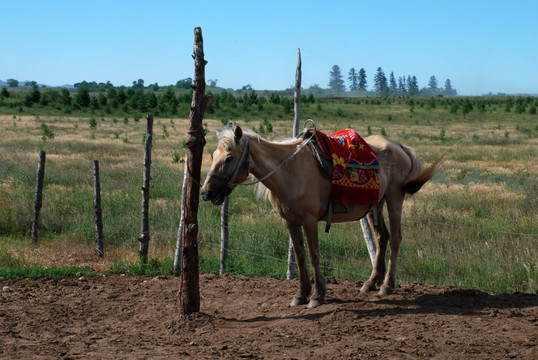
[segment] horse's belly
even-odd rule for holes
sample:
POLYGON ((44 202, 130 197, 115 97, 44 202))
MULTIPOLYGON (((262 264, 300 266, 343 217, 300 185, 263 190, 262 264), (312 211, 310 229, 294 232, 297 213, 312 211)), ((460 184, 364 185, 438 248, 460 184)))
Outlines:
MULTIPOLYGON (((331 218, 331 222, 335 223, 338 222, 345 222, 356 221, 365 216, 371 207, 367 205, 350 205, 338 203, 333 203, 333 210, 331 218)), ((327 221, 329 214, 327 213, 319 220, 327 221)))

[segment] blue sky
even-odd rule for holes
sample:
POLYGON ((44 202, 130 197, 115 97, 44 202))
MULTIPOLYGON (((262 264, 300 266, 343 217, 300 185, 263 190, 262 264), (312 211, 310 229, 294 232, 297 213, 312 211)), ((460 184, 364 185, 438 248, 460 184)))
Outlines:
POLYGON ((460 95, 480 95, 489 93, 538 94, 538 1, 534 0, 370 1, 278 1, 158 1, 124 1, 0 0, 1 32, 0 79, 32 80, 54 86, 84 81, 111 82, 115 85, 131 85, 134 80, 144 79, 145 83, 174 84, 178 80, 193 76, 194 66, 191 56, 194 39, 193 28, 199 25, 203 31, 207 79, 217 79, 219 86, 236 89, 248 84, 259 90, 280 90, 293 86, 299 47, 302 55, 302 81, 303 89, 315 84, 327 88, 331 67, 338 64, 346 78, 350 68, 365 68, 370 90, 377 67, 381 67, 387 76, 392 72, 397 76, 416 75, 420 87, 426 86, 431 75, 435 75, 441 87, 448 77, 460 95))

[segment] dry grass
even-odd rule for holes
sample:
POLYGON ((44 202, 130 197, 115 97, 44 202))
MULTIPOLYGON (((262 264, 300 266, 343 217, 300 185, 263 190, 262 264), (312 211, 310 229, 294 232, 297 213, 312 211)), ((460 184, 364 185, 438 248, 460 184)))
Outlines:
MULTIPOLYGON (((535 258, 537 229, 538 131, 533 117, 499 113, 471 114, 465 119, 441 109, 428 111, 417 106, 412 114, 408 106, 395 104, 390 106, 322 104, 326 112, 315 118, 319 130, 329 132, 350 126, 366 136, 368 127, 377 135, 383 127, 390 137, 414 148, 425 164, 431 163, 451 147, 439 174, 416 195, 406 201, 404 209, 404 238, 399 275, 405 281, 422 281, 436 283, 457 283, 463 286, 477 286, 494 291, 501 289, 533 291, 538 281, 538 264, 535 258), (341 106, 349 116, 345 118, 336 118, 330 114, 341 106), (497 279, 503 284, 491 285, 497 279)), ((87 265, 100 272, 110 268, 116 260, 137 261, 140 202, 141 166, 143 155, 143 139, 146 129, 145 121, 110 117, 96 117, 97 128, 91 129, 88 118, 17 116, 0 115, 0 172, 0 202, 6 205, 0 213, 10 225, 0 228, 0 237, 7 246, 1 247, 5 257, 29 266, 87 265), (47 182, 44 207, 42 211, 43 239, 36 250, 29 246, 29 234, 36 166, 40 149, 47 150, 47 182), (105 222, 105 260, 95 257, 92 204, 92 161, 100 159, 105 222), (46 123, 54 133, 54 139, 42 140, 41 123, 46 123)), ((175 152, 183 159, 189 124, 187 119, 156 118, 154 125, 152 182, 150 258, 170 258, 176 241, 180 190, 184 164, 171 162, 175 152)), ((235 252, 230 260, 233 271, 264 275, 279 275, 286 270, 282 262, 265 265, 264 255, 285 258, 287 239, 279 220, 266 202, 256 201, 254 191, 248 188, 234 190, 231 208, 235 252), (262 254, 254 259, 252 253, 262 254)), ((369 260, 356 224, 335 224, 329 236, 321 235, 325 271, 341 276, 369 273, 369 260)), ((218 243, 220 209, 203 203, 199 212, 201 248, 202 255, 214 259, 218 254, 214 244, 218 243)), ((208 130, 202 168, 204 174, 211 164, 210 155, 216 145, 215 128, 222 126, 219 120, 204 120, 208 130)), ((291 137, 291 115, 289 120, 272 121, 274 132, 266 135, 268 139, 282 140, 291 137)), ((256 129, 259 121, 238 121, 242 127, 256 129)), ((312 106, 305 110, 305 118, 314 111, 312 106)))

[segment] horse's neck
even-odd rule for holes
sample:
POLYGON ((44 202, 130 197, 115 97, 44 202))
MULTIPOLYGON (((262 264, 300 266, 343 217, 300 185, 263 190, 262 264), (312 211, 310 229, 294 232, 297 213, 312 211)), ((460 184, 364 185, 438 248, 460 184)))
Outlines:
MULTIPOLYGON (((262 179, 279 166, 297 149, 297 144, 274 143, 261 139, 250 138, 250 151, 252 162, 250 171, 257 179, 262 179)), ((263 181, 264 185, 273 191, 274 184, 280 182, 285 176, 285 166, 263 181)))

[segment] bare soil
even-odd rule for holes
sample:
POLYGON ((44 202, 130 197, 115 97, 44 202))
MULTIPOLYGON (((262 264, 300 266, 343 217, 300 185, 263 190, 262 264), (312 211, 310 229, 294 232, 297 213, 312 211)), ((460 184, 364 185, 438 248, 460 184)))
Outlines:
POLYGON ((373 293, 359 293, 360 283, 329 278, 327 303, 315 309, 288 307, 298 282, 271 278, 249 278, 230 275, 202 275, 200 279, 201 312, 183 317, 180 307, 175 306, 179 279, 171 277, 153 278, 115 275, 85 278, 1 280, 0 305, 0 359, 169 359, 188 358, 201 359, 242 358, 265 359, 360 359, 364 358, 401 359, 431 358, 446 359, 538 359, 538 294, 489 295, 472 289, 407 284, 396 287, 394 295, 382 298, 373 293))

